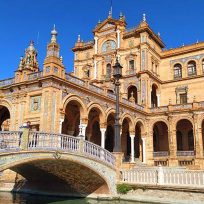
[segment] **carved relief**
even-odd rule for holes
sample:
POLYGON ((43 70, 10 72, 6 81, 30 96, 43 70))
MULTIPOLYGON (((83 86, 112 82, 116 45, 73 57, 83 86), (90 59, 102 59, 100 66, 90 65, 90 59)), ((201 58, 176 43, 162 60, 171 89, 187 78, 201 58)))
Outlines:
POLYGON ((41 96, 33 96, 32 98, 31 96, 30 105, 30 111, 33 112, 40 111, 41 107, 41 96))

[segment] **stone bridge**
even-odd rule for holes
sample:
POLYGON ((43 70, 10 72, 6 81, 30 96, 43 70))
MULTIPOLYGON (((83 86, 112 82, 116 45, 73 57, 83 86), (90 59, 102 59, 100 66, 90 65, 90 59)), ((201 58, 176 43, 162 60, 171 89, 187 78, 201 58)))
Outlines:
MULTIPOLYGON (((37 132, 32 132, 25 128, 23 131, 9 131, 0 132, 0 172, 9 169, 21 175, 27 181, 20 187, 24 189, 30 189, 33 191, 47 192, 49 193, 56 192, 68 194, 85 196, 91 194, 105 194, 114 195, 116 192, 116 181, 115 158, 111 153, 97 145, 87 141, 80 137, 76 137, 60 134, 37 132)), ((15 187, 19 187, 18 183, 15 187)))

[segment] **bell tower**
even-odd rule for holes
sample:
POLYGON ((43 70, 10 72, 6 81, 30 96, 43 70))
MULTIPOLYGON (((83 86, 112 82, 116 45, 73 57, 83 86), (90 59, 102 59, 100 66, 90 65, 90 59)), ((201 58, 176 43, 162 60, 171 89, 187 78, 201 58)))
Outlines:
POLYGON ((37 59, 37 52, 35 48, 34 47, 34 42, 32 41, 30 41, 30 44, 28 48, 26 49, 25 50, 25 56, 20 58, 20 62, 18 68, 15 73, 15 81, 18 82, 24 81, 28 79, 29 78, 29 74, 36 72, 39 72, 39 65, 37 59))
POLYGON ((62 57, 59 57, 60 46, 59 45, 57 42, 57 33, 56 29, 54 24, 53 30, 51 32, 51 40, 49 44, 47 46, 47 52, 46 57, 44 61, 43 71, 43 75, 55 75, 60 77, 65 78, 65 69, 63 64, 63 60, 62 57))

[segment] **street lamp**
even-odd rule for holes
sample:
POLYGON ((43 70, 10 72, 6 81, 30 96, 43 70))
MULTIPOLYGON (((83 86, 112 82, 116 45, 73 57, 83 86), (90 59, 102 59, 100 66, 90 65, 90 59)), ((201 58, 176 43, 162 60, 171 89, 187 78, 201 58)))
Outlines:
POLYGON ((116 102, 116 110, 115 115, 114 134, 114 147, 113 152, 121 152, 121 142, 120 133, 121 125, 119 123, 119 92, 119 88, 120 84, 119 80, 122 76, 122 68, 123 68, 118 61, 118 58, 116 58, 116 62, 114 66, 113 67, 113 76, 115 80, 114 81, 115 86, 116 102))

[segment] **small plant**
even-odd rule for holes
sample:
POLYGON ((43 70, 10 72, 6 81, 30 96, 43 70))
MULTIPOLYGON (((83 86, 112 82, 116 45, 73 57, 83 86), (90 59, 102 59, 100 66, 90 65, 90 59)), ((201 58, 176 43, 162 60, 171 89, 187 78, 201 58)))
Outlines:
POLYGON ((117 192, 120 194, 127 194, 128 191, 132 190, 132 187, 130 185, 126 184, 118 184, 117 187, 117 192))

